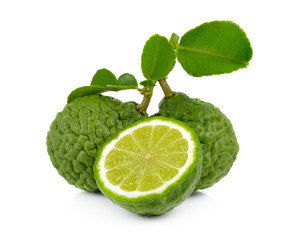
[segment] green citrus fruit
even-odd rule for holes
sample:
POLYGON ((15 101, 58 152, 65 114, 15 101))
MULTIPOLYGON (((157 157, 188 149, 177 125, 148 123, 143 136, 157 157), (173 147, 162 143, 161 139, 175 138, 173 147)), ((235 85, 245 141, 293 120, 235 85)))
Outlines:
POLYGON ((102 193, 109 197, 114 203, 134 213, 145 215, 157 215, 169 211, 184 201, 193 191, 200 176, 202 165, 202 156, 200 153, 200 144, 194 131, 182 122, 162 117, 155 117, 149 119, 141 120, 120 131, 117 135, 108 140, 99 151, 94 167, 95 179, 102 193))
POLYGON ((78 188, 88 191, 94 191, 98 190, 93 174, 93 166, 98 149, 107 140, 119 130, 126 126, 146 117, 140 114, 136 109, 136 103, 132 102, 127 102, 123 103, 115 98, 99 95, 93 95, 77 98, 65 106, 63 111, 59 112, 50 127, 50 130, 47 135, 47 149, 54 167, 58 170, 59 174, 65 178, 69 183, 74 185, 78 188))
POLYGON ((231 123, 227 117, 216 107, 209 103, 196 99, 190 98, 186 95, 178 92, 172 97, 166 100, 162 100, 159 106, 159 112, 157 115, 174 118, 185 123, 195 130, 203 150, 203 169, 201 174, 201 178, 196 186, 195 190, 207 188, 217 182, 227 174, 231 168, 236 158, 239 148, 237 140, 231 123))

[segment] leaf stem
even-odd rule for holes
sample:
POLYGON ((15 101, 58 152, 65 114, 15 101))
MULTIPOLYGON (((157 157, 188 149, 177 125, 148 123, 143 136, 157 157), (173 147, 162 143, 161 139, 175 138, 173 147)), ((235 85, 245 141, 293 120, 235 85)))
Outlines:
POLYGON ((137 109, 141 114, 145 115, 146 113, 146 111, 150 103, 152 97, 153 91, 153 87, 146 87, 142 89, 141 94, 145 95, 144 96, 142 101, 141 104, 137 105, 137 109))
POLYGON ((164 99, 165 98, 166 99, 170 98, 175 95, 175 92, 172 91, 170 87, 166 81, 166 78, 165 78, 158 80, 158 81, 161 87, 162 88, 165 95, 164 99))

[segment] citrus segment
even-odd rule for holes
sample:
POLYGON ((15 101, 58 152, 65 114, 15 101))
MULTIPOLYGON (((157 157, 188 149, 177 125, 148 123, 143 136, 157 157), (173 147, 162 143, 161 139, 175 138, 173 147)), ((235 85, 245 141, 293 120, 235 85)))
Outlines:
POLYGON ((139 148, 137 148, 136 142, 132 135, 127 135, 125 136, 121 139, 120 139, 116 145, 116 148, 122 149, 126 149, 126 151, 140 152, 142 150, 139 148))
POLYGON ((144 169, 143 170, 141 179, 137 189, 140 192, 145 192, 150 191, 156 189, 164 184, 164 182, 158 174, 156 173, 151 165, 151 163, 145 163, 144 169))
POLYGON ((188 155, 187 153, 179 152, 175 152, 173 153, 169 153, 161 155, 159 155, 160 161, 171 166, 175 168, 182 168, 185 163, 186 159, 188 155))
POLYGON ((109 169, 119 165, 125 163, 134 157, 134 155, 138 155, 134 152, 131 152, 120 149, 115 148, 108 154, 107 159, 105 163, 105 168, 109 169))
POLYGON ((144 151, 148 151, 151 149, 152 145, 152 139, 151 137, 153 129, 152 126, 146 126, 136 130, 132 133, 132 137, 135 139, 137 145, 138 144, 144 151))
POLYGON ((142 173, 141 168, 137 169, 136 169, 128 174, 124 180, 120 185, 120 188, 125 191, 132 191, 136 190, 140 182, 141 176, 142 178, 142 173))
POLYGON ((174 177, 178 174, 178 169, 170 165, 163 161, 159 161, 157 165, 160 165, 155 168, 154 169, 164 182, 171 180, 174 177))

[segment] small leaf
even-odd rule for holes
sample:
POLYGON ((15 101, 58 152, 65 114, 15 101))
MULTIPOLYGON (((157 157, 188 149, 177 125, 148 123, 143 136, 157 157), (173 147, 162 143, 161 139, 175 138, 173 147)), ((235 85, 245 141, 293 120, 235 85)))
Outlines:
POLYGON ((146 43, 143 50, 142 57, 142 61, 141 65, 143 74, 146 79, 155 81, 166 77, 173 68, 175 64, 176 59, 176 55, 172 45, 166 38, 157 34, 150 37, 146 43))
POLYGON ((174 50, 175 49, 177 48, 180 37, 178 35, 174 33, 173 32, 169 41, 173 46, 174 50))
POLYGON ((118 80, 117 84, 119 85, 128 86, 138 86, 138 85, 137 81, 133 75, 126 73, 122 75, 121 75, 118 80))
POLYGON ((139 83, 145 87, 154 87, 155 86, 155 82, 154 82, 151 80, 145 80, 139 83))
POLYGON ((95 75, 94 75, 92 80, 91 85, 101 86, 112 85, 117 85, 117 79, 114 74, 110 71, 104 68, 99 70, 98 70, 95 75))
POLYGON ((116 85, 98 86, 93 85, 91 86, 86 86, 80 87, 74 90, 70 93, 68 97, 67 102, 68 103, 72 102, 75 98, 80 97, 97 94, 108 91, 117 91, 129 89, 137 89, 137 87, 135 86, 120 86, 116 85))
POLYGON ((189 31, 182 37, 178 46, 177 47, 177 56, 178 60, 186 72, 191 75, 196 77, 227 73, 237 70, 241 68, 245 68, 252 57, 252 49, 249 41, 244 31, 235 23, 231 21, 214 21, 212 22, 205 23, 189 31))
POLYGON ((82 86, 84 87, 80 87, 72 91, 69 95, 67 101, 67 103, 69 103, 75 99, 75 98, 79 97, 88 96, 86 95, 91 95, 103 92, 104 91, 106 87, 102 86, 82 86))

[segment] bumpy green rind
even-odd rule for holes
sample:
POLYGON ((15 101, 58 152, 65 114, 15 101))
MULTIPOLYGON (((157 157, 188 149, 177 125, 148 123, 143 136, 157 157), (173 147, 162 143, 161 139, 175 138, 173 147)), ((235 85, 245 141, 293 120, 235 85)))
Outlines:
POLYGON ((106 141, 119 130, 126 126, 131 124, 136 121, 147 117, 140 114, 136 108, 137 103, 131 102, 122 102, 114 98, 97 94, 97 95, 86 96, 77 98, 65 106, 62 112, 57 113, 56 117, 50 126, 50 130, 47 135, 47 150, 53 165, 58 171, 60 175, 64 177, 69 183, 83 190, 93 192, 98 190, 93 174, 93 166, 97 152, 104 142, 106 141))
POLYGON ((170 118, 162 117, 152 117, 147 119, 141 120, 125 128, 105 143, 101 148, 94 164, 94 172, 96 181, 101 192, 105 195, 114 203, 131 212, 142 215, 159 215, 171 210, 182 203, 194 190, 200 178, 202 169, 202 150, 195 131, 182 122, 170 118), (101 179, 98 164, 100 160, 103 149, 114 139, 118 138, 119 134, 128 128, 135 126, 142 122, 148 121, 152 121, 152 119, 159 119, 167 121, 171 121, 183 127, 190 132, 195 143, 195 149, 192 163, 179 179, 174 183, 169 186, 161 193, 151 194, 134 198, 130 198, 116 194, 106 187, 101 179))
POLYGON ((195 190, 208 188, 223 178, 228 173, 231 168, 239 150, 239 146, 230 120, 216 107, 209 103, 196 99, 189 98, 186 94, 177 92, 176 95, 171 98, 166 100, 162 100, 159 106, 159 111, 158 115, 175 118, 185 123, 195 130, 197 134, 203 150, 203 169, 201 174, 201 178, 196 186, 195 190))

